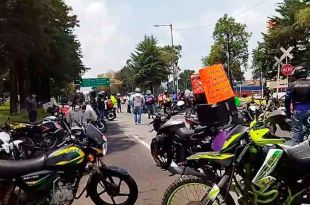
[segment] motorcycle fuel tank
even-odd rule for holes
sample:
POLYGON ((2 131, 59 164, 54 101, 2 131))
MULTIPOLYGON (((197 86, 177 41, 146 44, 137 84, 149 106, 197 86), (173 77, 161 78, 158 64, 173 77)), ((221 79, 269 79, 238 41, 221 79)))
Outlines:
POLYGON ((174 133, 179 129, 183 127, 185 127, 185 123, 181 121, 174 120, 170 120, 166 122, 160 127, 158 132, 163 132, 174 133))
POLYGON ((47 166, 66 166, 77 165, 83 162, 84 160, 85 154, 83 151, 83 150, 76 146, 69 145, 56 150, 47 155, 47 166))

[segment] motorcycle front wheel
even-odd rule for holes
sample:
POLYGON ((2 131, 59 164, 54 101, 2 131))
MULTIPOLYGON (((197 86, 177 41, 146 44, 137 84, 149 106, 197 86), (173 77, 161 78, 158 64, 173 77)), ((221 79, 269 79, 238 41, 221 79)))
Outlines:
POLYGON ((162 168, 165 169, 169 168, 172 162, 172 155, 167 149, 165 143, 161 138, 163 138, 160 136, 156 136, 152 141, 150 147, 152 156, 157 165, 162 168))
POLYGON ((115 170, 107 170, 109 171, 104 171, 100 174, 96 174, 91 177, 93 177, 89 186, 88 193, 93 202, 97 205, 134 205, 138 197, 138 189, 137 185, 135 181, 129 174, 120 172, 115 170))
MULTIPOLYGON (((161 205, 186 205, 190 204, 197 205, 202 205, 202 201, 205 195, 212 189, 213 183, 205 179, 199 178, 192 176, 183 176, 170 185, 166 191, 162 200, 161 205)), ((232 197, 229 193, 226 194, 221 192, 217 197, 213 203, 213 205, 236 205, 232 197)))

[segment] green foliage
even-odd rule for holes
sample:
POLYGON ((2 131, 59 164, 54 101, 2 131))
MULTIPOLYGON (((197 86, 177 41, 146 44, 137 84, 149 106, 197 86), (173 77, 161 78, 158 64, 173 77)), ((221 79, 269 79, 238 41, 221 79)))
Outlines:
POLYGON ((179 88, 179 89, 183 91, 187 89, 190 89, 191 91, 191 85, 190 76, 194 73, 196 72, 193 70, 184 70, 179 76, 179 82, 178 80, 179 88))
POLYGON ((116 78, 123 82, 122 89, 128 91, 132 91, 135 86, 153 90, 154 87, 159 87, 162 82, 166 82, 168 80, 168 76, 172 73, 171 69, 173 64, 177 64, 178 60, 181 56, 181 46, 175 46, 172 50, 171 46, 159 47, 157 44, 157 40, 152 36, 145 36, 143 41, 138 44, 135 50, 131 55, 130 59, 127 60, 126 64, 120 71, 116 73, 116 78))
POLYGON ((246 25, 236 22, 234 18, 230 17, 226 14, 217 21, 213 34, 213 37, 215 41, 211 48, 210 54, 202 59, 203 65, 212 65, 217 63, 221 63, 225 65, 225 69, 230 68, 232 79, 239 81, 243 79, 243 72, 241 71, 241 67, 247 68, 248 54, 248 41, 251 35, 251 34, 246 31, 246 25))
POLYGON ((63 0, 2 0, 0 6, 0 73, 4 72, 10 68, 10 79, 11 105, 16 108, 16 104, 17 94, 21 95, 21 101, 30 90, 38 93, 40 99, 48 99, 50 95, 50 80, 57 82, 57 90, 61 90, 62 88, 66 87, 69 82, 79 78, 86 69, 81 61, 81 57, 80 45, 73 32, 75 27, 79 24, 76 16, 72 14, 71 8, 66 5, 63 0), (20 86, 17 87, 17 81, 20 86))
POLYGON ((266 34, 263 34, 263 42, 259 43, 257 48, 253 50, 253 60, 252 64, 254 69, 253 74, 254 77, 256 77, 262 68, 264 76, 268 79, 275 78, 277 74, 277 68, 272 66, 275 63, 274 56, 280 57, 283 53, 279 50, 282 46, 286 49, 290 46, 294 47, 292 53, 294 57, 290 63, 294 65, 304 64, 309 66, 310 62, 309 55, 310 57, 310 25, 309 21, 310 17, 310 8, 306 1, 292 0, 286 0, 282 3, 279 3, 276 10, 279 14, 275 17, 270 18, 272 21, 276 22, 276 26, 268 31, 266 34))

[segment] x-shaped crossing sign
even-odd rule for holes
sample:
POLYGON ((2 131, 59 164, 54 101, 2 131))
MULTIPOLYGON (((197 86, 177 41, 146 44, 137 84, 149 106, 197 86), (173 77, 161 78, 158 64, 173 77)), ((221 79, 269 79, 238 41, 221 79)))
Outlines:
POLYGON ((290 52, 292 51, 294 47, 292 46, 290 46, 286 51, 282 46, 280 49, 283 53, 283 55, 279 58, 275 56, 274 59, 276 60, 276 64, 275 62, 274 67, 278 65, 279 63, 282 67, 283 63, 282 61, 287 57, 291 59, 293 58, 293 56, 290 52))

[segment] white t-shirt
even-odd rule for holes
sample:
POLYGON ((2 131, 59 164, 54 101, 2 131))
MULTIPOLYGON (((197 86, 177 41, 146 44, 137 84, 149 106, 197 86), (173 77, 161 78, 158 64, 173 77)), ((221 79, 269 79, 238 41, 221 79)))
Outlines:
POLYGON ((75 122, 81 123, 79 124, 87 123, 88 120, 95 121, 97 120, 97 116, 95 112, 91 106, 90 105, 86 105, 86 108, 84 112, 83 111, 81 107, 82 106, 76 106, 76 107, 74 110, 71 106, 70 108, 67 116, 66 117, 67 122, 71 124, 71 126, 77 126, 79 125, 75 122))
POLYGON ((132 103, 134 107, 136 107, 143 106, 144 104, 144 99, 143 95, 139 93, 136 93, 131 96, 131 100, 130 100, 132 103))

